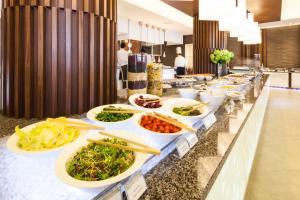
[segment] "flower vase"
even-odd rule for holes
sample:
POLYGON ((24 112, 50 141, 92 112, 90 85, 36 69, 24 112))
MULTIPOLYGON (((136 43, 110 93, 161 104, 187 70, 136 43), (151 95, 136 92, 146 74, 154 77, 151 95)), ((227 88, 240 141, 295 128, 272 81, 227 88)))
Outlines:
POLYGON ((223 69, 223 64, 222 63, 218 63, 217 68, 217 75, 219 79, 222 75, 223 69))

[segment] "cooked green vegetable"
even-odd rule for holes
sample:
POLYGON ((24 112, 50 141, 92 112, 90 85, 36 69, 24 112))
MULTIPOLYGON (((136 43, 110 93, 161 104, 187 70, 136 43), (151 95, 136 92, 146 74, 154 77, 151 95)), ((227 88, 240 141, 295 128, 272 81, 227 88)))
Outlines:
POLYGON ((126 111, 126 109, 118 108, 117 108, 113 106, 109 106, 105 108, 99 113, 95 115, 97 116, 95 118, 100 121, 107 122, 113 122, 122 121, 128 119, 133 116, 133 114, 127 113, 110 113, 110 111, 126 111))
POLYGON ((19 126, 16 126, 15 130, 19 138, 17 145, 22 149, 29 151, 38 151, 47 150, 59 147, 64 145, 73 141, 79 137, 80 133, 79 129, 61 124, 54 123, 50 122, 44 122, 44 123, 37 125, 29 132, 25 132, 20 129, 19 126))
POLYGON ((201 113, 198 109, 194 109, 192 106, 188 106, 186 107, 174 107, 173 110, 174 113, 184 116, 196 116, 201 114, 201 113))
MULTIPOLYGON (((91 143, 86 146, 81 148, 75 155, 75 156, 66 163, 66 169, 68 174, 73 177, 80 180, 89 181, 95 181, 104 180, 116 176, 125 171, 133 164, 135 158, 133 151, 130 151, 98 144, 91 143)), ((109 142, 114 144, 127 145, 126 141, 122 141, 115 139, 109 139, 107 138, 102 141, 109 142)))

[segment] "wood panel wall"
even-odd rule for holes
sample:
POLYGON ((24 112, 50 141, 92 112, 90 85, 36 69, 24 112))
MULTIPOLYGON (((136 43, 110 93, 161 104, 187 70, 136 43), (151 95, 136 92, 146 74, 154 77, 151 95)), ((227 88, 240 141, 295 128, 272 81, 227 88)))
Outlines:
POLYGON ((261 58, 262 56, 262 45, 257 44, 255 45, 243 45, 243 43, 238 41, 239 40, 235 37, 228 37, 227 41, 227 46, 228 50, 233 51, 235 55, 235 57, 231 63, 230 64, 231 66, 238 65, 250 65, 250 66, 254 65, 254 54, 261 54, 261 58))
POLYGON ((2 42, 1 51, 1 61, 3 68, 4 76, 3 91, 4 89, 3 110, 4 114, 8 116, 29 118, 80 114, 98 105, 115 102, 116 98, 115 72, 116 66, 116 40, 117 0, 20 0, 16 1, 4 0, 2 8, 1 25, 1 38, 2 42))
POLYGON ((300 55, 299 57, 300 49, 300 26, 299 25, 295 26, 290 26, 277 28, 267 29, 264 30, 264 38, 265 50, 265 61, 264 65, 270 68, 275 68, 279 67, 288 68, 300 67, 300 55))
POLYGON ((217 49, 227 49, 227 33, 219 30, 218 21, 203 21, 198 19, 198 15, 195 15, 194 18, 193 40, 193 44, 194 52, 193 57, 194 73, 212 73, 217 74, 217 65, 211 62, 209 57, 210 53, 217 49))

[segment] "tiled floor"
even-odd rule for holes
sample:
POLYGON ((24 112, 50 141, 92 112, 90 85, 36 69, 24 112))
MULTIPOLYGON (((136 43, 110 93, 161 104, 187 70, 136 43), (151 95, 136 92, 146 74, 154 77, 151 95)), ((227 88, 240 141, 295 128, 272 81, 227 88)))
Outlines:
POLYGON ((245 196, 245 200, 300 200, 300 92, 293 90, 271 89, 269 103, 263 125, 260 140, 258 146, 254 163, 249 182, 247 191, 245 196))

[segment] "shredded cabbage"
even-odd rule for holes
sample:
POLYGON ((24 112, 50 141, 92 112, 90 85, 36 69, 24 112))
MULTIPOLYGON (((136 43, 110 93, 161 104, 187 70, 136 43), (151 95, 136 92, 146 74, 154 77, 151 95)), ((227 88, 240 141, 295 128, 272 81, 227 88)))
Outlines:
POLYGON ((69 143, 73 141, 79 137, 80 133, 78 128, 68 126, 61 124, 50 122, 43 122, 45 123, 39 124, 28 132, 25 132, 20 129, 19 126, 16 126, 15 131, 19 137, 18 144, 17 142, 18 147, 24 150, 31 151, 38 151, 47 150, 59 147, 69 143))

